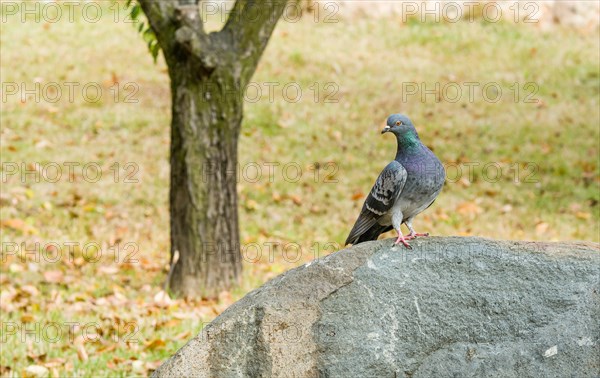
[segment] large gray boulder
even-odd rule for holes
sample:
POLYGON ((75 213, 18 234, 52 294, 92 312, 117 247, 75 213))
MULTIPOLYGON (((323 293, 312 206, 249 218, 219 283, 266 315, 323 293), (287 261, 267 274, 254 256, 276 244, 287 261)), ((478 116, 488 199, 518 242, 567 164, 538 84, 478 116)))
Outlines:
POLYGON ((252 292, 225 311, 156 371, 154 377, 531 377, 596 377, 600 375, 600 248, 596 243, 551 243, 496 241, 478 238, 432 237, 412 241, 413 250, 392 245, 393 239, 365 243, 340 251, 285 273, 252 292))

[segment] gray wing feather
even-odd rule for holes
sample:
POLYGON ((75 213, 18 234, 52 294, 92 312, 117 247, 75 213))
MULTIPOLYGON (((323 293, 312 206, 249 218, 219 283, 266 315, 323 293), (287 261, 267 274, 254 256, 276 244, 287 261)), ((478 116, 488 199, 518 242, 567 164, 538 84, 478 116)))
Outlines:
POLYGON ((407 173, 405 169, 399 162, 394 160, 386 166, 379 176, 366 199, 360 214, 351 232, 346 241, 347 245, 357 240, 360 236, 371 228, 385 214, 392 208, 406 182, 407 177, 407 173))

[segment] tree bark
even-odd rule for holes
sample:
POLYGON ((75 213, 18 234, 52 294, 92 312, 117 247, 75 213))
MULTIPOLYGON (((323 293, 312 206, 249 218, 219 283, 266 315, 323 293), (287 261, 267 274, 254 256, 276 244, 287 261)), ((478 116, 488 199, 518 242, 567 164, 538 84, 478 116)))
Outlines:
POLYGON ((238 207, 236 186, 237 182, 237 146, 243 114, 243 93, 255 69, 275 26, 285 7, 285 1, 263 3, 247 0, 238 0, 224 28, 218 33, 205 34, 197 5, 185 0, 173 1, 139 0, 163 51, 168 67, 171 81, 172 109, 170 161, 171 166, 170 201, 171 231, 171 269, 167 285, 177 295, 211 297, 239 282, 242 268, 239 241, 238 207), (251 11, 252 17, 246 17, 251 11))

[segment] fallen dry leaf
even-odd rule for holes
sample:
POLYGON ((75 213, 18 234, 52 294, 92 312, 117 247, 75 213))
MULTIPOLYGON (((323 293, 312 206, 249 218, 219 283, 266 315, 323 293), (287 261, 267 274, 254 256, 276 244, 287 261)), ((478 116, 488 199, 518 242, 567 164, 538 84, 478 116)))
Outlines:
POLYGON ((302 200, 299 196, 295 195, 290 195, 289 197, 293 202, 295 205, 300 206, 302 204, 302 200))
POLYGON ((544 222, 539 222, 535 227, 536 234, 540 235, 545 233, 547 230, 549 226, 550 225, 544 222))
POLYGON ((0 226, 4 227, 19 231, 26 234, 37 234, 37 230, 23 221, 22 219, 12 218, 14 219, 8 219, 0 221, 0 226))
POLYGON ((363 198, 365 194, 359 191, 358 191, 354 193, 353 193, 351 197, 351 198, 353 201, 357 201, 363 198))
POLYGON ((474 202, 467 201, 462 203, 457 206, 456 210, 459 214, 466 215, 474 215, 479 213, 483 210, 474 202))
POLYGON ((112 275, 118 273, 119 271, 118 267, 114 265, 108 265, 110 266, 103 265, 98 268, 98 272, 101 273, 109 275, 112 275))
POLYGON ((252 200, 247 200, 245 204, 245 208, 250 211, 256 210, 258 208, 258 204, 256 201, 252 200))
POLYGON ((38 289, 34 286, 30 285, 25 285, 21 287, 21 291, 22 291, 28 294, 28 296, 35 297, 39 295, 40 293, 38 289))
POLYGON ((76 349, 78 357, 80 361, 87 361, 89 357, 88 356, 87 352, 83 343, 84 342, 79 343, 75 342, 76 349))
POLYGON ((46 367, 39 365, 28 365, 23 372, 22 377, 25 378, 45 378, 49 377, 49 371, 46 367))
POLYGON ((63 282, 64 276, 63 272, 59 270, 52 270, 48 271, 45 271, 43 274, 45 280, 50 283, 59 283, 63 282))
POLYGON ((171 328, 176 326, 180 324, 182 320, 173 318, 169 320, 162 325, 161 324, 161 328, 171 328))
POLYGON ((155 349, 162 348, 167 344, 161 339, 155 339, 145 344, 145 348, 149 350, 153 350, 155 349))
POLYGON ((164 290, 160 290, 153 298, 156 305, 160 307, 167 307, 173 304, 174 302, 164 290))
POLYGON ((188 338, 191 334, 191 332, 189 331, 184 331, 186 332, 179 333, 179 334, 174 336, 174 339, 180 340, 184 340, 188 338))
POLYGON ((140 360, 133 360, 131 366, 132 364, 132 372, 140 374, 145 374, 146 372, 146 368, 144 362, 140 360))

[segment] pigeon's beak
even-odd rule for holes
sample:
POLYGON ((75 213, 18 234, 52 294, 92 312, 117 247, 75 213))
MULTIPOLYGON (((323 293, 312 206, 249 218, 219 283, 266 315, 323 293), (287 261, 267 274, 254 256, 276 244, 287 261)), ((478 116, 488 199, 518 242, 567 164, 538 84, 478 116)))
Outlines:
POLYGON ((389 128, 391 127, 386 125, 381 132, 381 134, 383 134, 389 131, 390 131, 391 128, 389 128))

